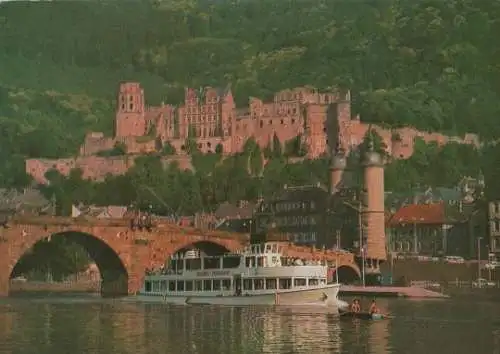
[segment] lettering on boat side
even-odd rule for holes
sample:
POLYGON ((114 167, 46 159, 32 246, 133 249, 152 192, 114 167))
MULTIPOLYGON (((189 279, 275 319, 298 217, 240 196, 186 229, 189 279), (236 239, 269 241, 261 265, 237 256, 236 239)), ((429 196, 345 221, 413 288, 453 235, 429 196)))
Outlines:
POLYGON ((200 277, 206 276, 210 276, 214 277, 219 276, 225 276, 230 275, 230 271, 200 271, 202 272, 197 272, 196 275, 200 277))

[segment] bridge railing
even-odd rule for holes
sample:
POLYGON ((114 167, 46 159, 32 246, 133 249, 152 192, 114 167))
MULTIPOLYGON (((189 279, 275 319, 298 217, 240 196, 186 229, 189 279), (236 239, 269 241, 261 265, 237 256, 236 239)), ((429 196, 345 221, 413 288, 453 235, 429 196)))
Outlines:
POLYGON ((12 223, 21 224, 44 225, 69 226, 73 225, 86 226, 92 225, 101 226, 125 226, 129 225, 130 221, 126 219, 111 219, 89 218, 78 218, 55 216, 27 216, 17 215, 12 217, 9 221, 12 223))
MULTIPOLYGON (((75 226, 87 227, 91 226, 112 227, 131 227, 131 219, 125 218, 118 219, 104 218, 77 217, 51 216, 31 216, 15 215, 10 218, 8 223, 13 224, 21 224, 43 226, 64 226, 68 227, 75 226)), ((165 222, 153 220, 153 225, 151 229, 154 232, 176 232, 182 234, 191 234, 204 237, 208 240, 213 237, 231 239, 238 239, 246 242, 249 238, 249 234, 238 234, 225 231, 210 231, 202 230, 191 227, 185 227, 165 222)))

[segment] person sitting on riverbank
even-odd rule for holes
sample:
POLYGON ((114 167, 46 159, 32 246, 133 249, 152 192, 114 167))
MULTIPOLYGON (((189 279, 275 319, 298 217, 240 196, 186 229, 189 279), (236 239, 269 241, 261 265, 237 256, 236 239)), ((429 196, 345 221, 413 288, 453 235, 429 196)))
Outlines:
POLYGON ((377 306, 375 300, 372 300, 372 301, 369 311, 370 314, 375 314, 379 313, 378 307, 377 306))

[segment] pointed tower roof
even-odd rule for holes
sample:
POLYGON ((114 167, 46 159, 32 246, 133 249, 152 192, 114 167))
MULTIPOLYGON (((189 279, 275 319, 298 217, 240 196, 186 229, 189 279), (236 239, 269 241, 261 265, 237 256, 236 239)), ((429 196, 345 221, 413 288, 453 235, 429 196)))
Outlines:
POLYGON ((367 150, 366 151, 363 157, 363 164, 365 167, 368 166, 383 166, 383 160, 381 154, 375 151, 374 146, 374 142, 373 131, 371 125, 370 126, 368 132, 367 150))
POLYGON ((347 161, 345 152, 343 148, 341 147, 340 142, 337 142, 336 146, 332 154, 330 162, 330 170, 345 170, 347 165, 347 161))

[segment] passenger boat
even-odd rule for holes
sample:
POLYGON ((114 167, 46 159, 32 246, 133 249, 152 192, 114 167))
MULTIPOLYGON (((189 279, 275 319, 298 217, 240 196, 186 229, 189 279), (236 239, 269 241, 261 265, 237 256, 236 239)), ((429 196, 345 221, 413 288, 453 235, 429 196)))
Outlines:
POLYGON ((195 249, 174 255, 170 261, 167 268, 155 273, 146 274, 142 289, 135 298, 136 300, 179 304, 251 305, 281 305, 310 304, 337 305, 337 297, 340 286, 338 282, 328 283, 328 264, 307 262, 297 259, 291 259, 283 256, 281 244, 268 242, 266 243, 249 245, 241 251, 234 254, 225 254, 218 256, 208 256, 195 249))

